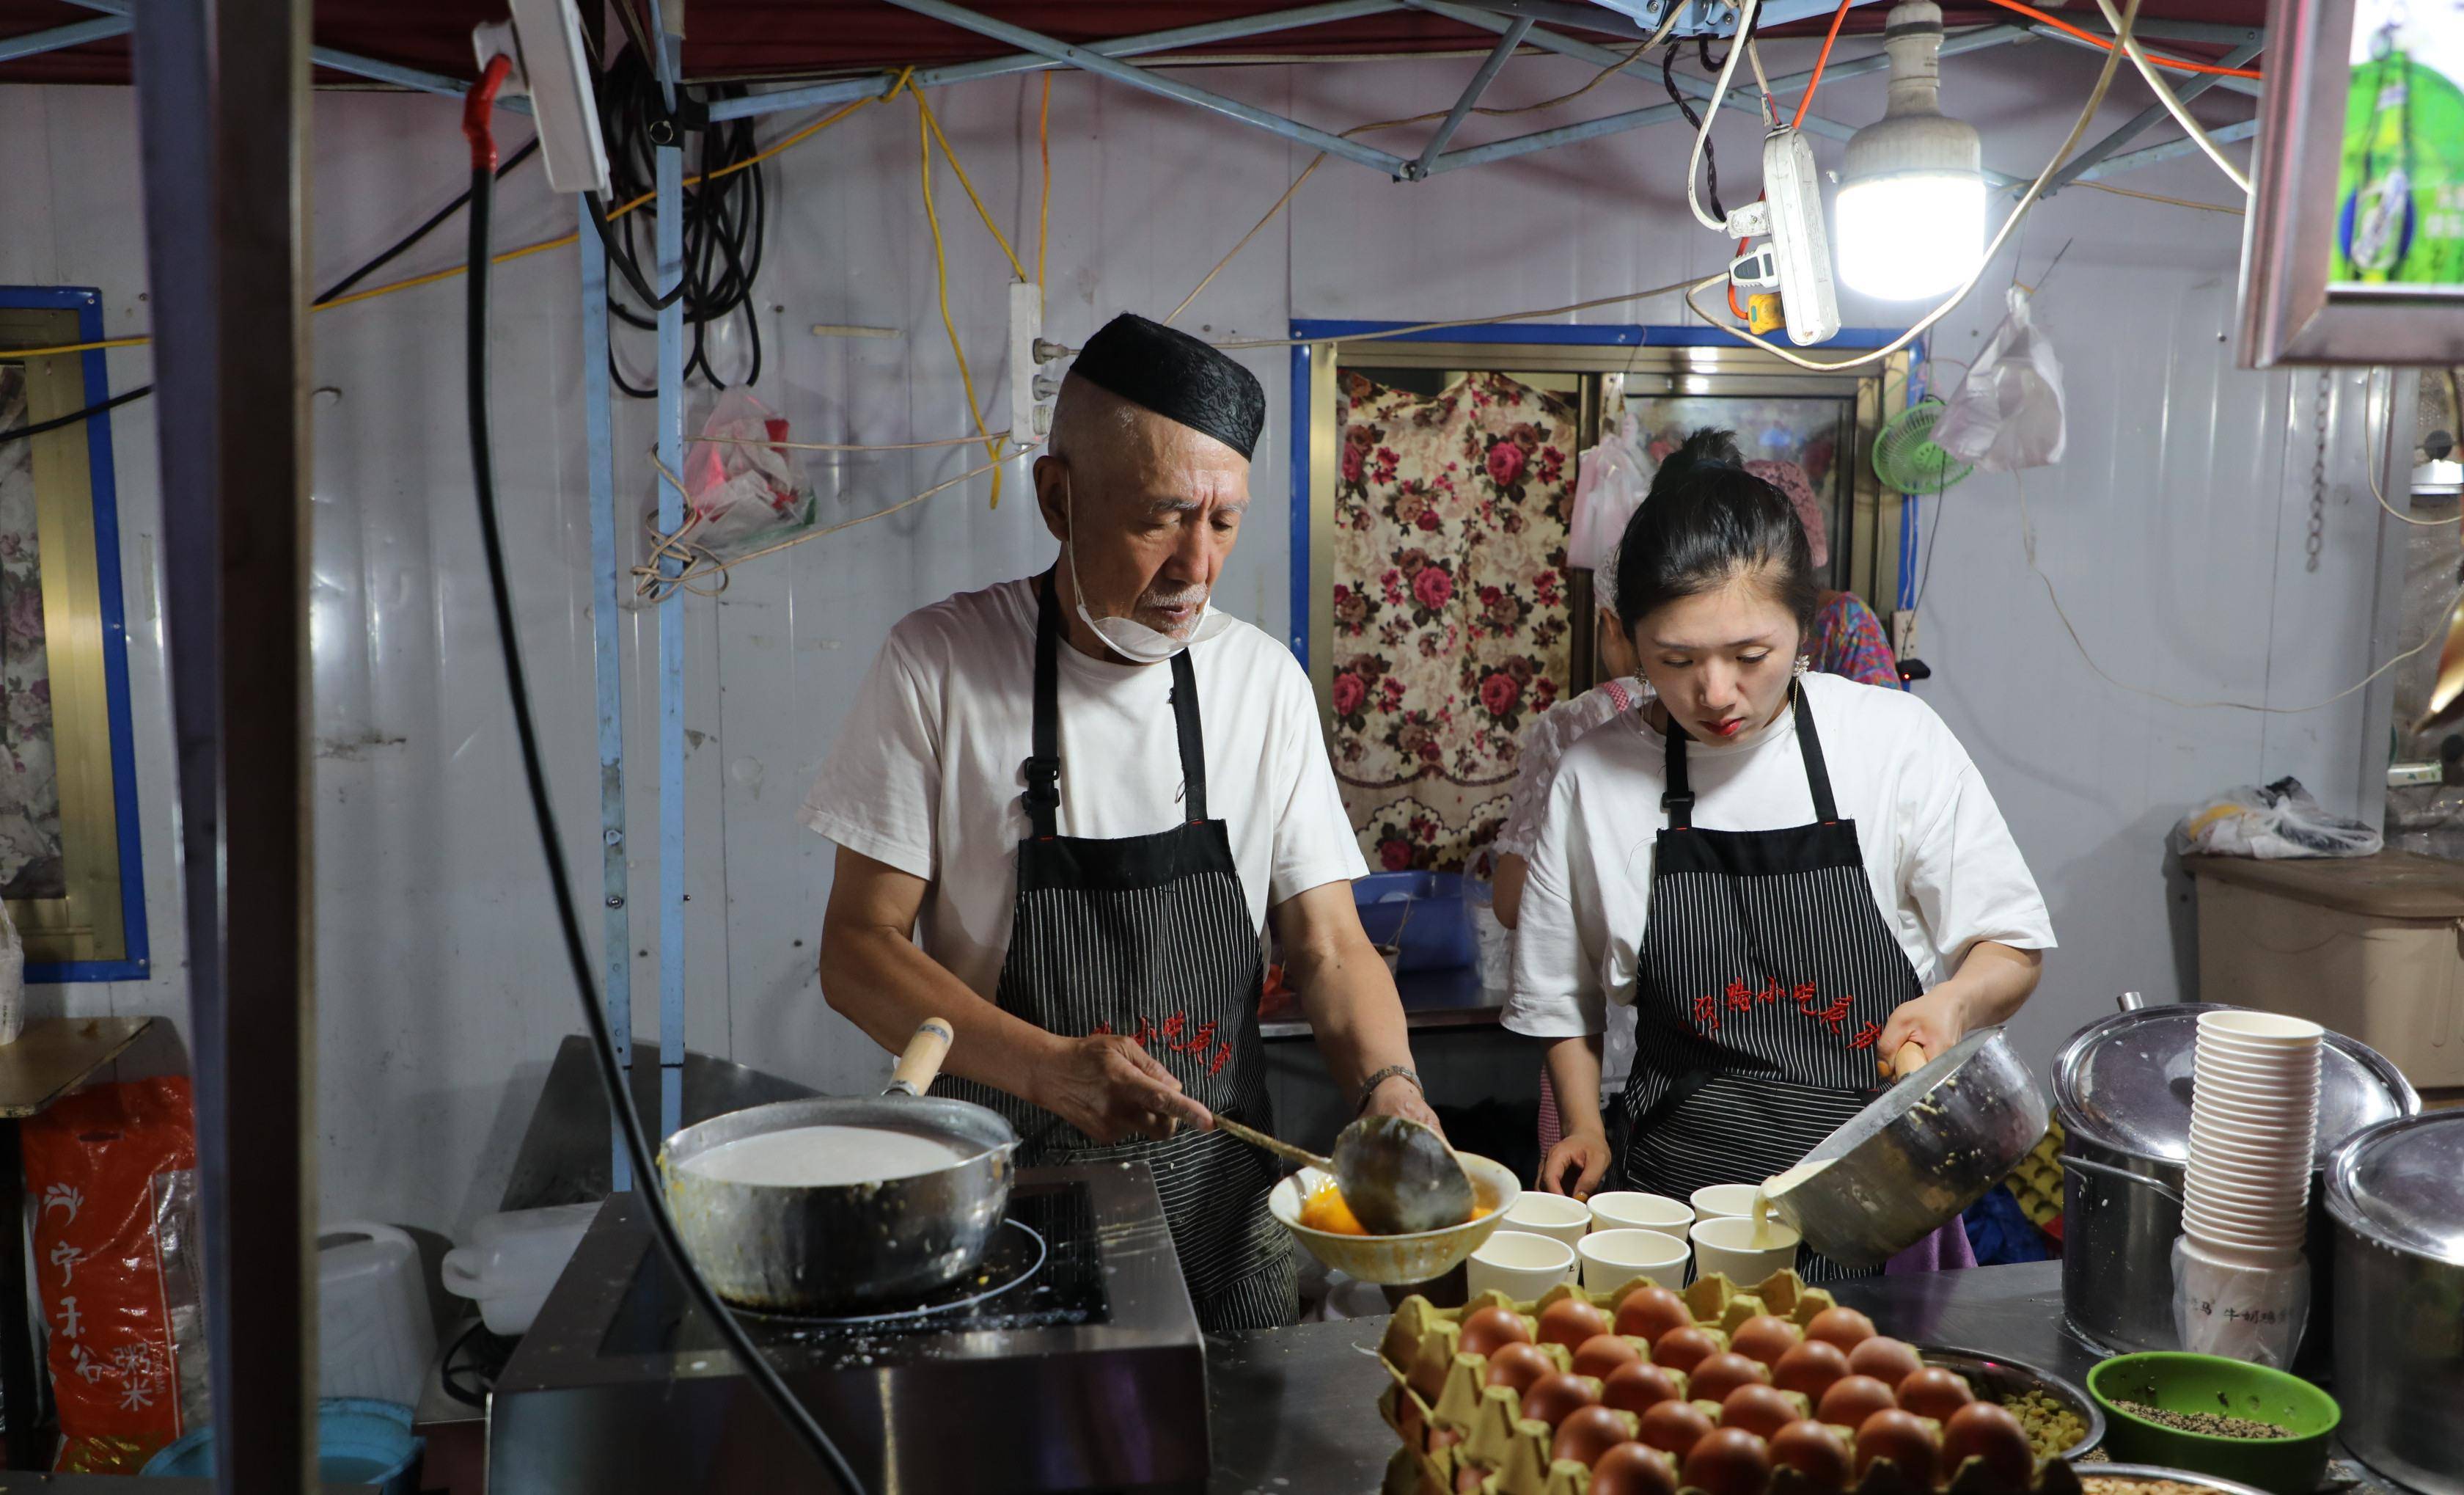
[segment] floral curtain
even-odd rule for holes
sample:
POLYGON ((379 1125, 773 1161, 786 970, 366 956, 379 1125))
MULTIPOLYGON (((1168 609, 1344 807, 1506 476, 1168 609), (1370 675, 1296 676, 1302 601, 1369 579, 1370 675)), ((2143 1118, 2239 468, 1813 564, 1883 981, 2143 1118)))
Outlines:
POLYGON ((1348 374, 1337 394, 1343 437, 1334 509, 1331 680, 1335 768, 1368 859, 1382 870, 1457 869, 1503 822, 1523 727, 1563 695, 1569 668, 1565 554, 1578 426, 1566 399, 1496 373, 1473 373, 1434 396, 1385 388, 1348 374))
MULTIPOLYGON (((66 893, 59 796, 54 751, 51 696, 37 537, 36 488, 32 463, 33 443, 20 440, 0 448, 0 889, 10 898, 58 898, 66 893)), ((26 424, 28 409, 23 366, 0 365, 0 430, 26 424)))

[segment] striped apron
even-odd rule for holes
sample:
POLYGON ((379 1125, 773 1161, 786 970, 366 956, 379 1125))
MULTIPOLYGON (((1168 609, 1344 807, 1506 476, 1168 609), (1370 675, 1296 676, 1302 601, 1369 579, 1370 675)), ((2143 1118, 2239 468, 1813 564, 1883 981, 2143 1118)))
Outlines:
MULTIPOLYGON (((1028 837, 1018 845, 1014 926, 995 997, 1002 1010, 1064 1038, 1116 1033, 1135 1038, 1207 1108, 1271 1133, 1272 1122, 1258 1017, 1265 961, 1222 821, 1208 818, 1204 753, 1194 668, 1186 650, 1171 658, 1172 698, 1184 780, 1184 823, 1146 837, 1101 840, 1059 836, 1058 612, 1048 574, 1040 586, 1031 757, 1025 765, 1028 837)), ((1007 1116, 1024 1138, 1020 1166, 1135 1160, 1149 1163, 1199 1322, 1209 1332, 1274 1327, 1295 1320, 1297 1270, 1287 1236, 1265 1208, 1280 1173, 1271 1157, 1221 1132, 1187 1130, 1171 1139, 1101 1146, 1053 1114, 993 1086, 953 1078, 942 1082, 941 1093, 988 1106, 1007 1116)))
MULTIPOLYGON (((1763 833, 1695 829, 1683 730, 1671 722, 1666 751, 1665 826, 1657 837, 1647 926, 1639 957, 1637 1056, 1619 1104, 1628 1133, 1620 1171, 1628 1187, 1680 1198, 1713 1183, 1755 1183, 1791 1166, 1860 1109, 1879 1088, 1876 1045, 1893 1009, 1921 993, 1920 981, 1875 901, 1864 871, 1854 822, 1839 818, 1808 700, 1796 690, 1795 727, 1817 819, 1812 824, 1763 833)), ((1798 1268, 1812 1282, 1863 1275, 1807 1250, 1798 1268)))

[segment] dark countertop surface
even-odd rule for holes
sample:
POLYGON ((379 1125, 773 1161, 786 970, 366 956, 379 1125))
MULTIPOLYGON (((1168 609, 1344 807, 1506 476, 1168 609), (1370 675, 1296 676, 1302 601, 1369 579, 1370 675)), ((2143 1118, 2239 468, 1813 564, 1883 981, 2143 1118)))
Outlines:
MULTIPOLYGON (((1376 1317, 1209 1339, 1208 1357, 1214 1495, 1282 1495, 1306 1491, 1363 1495, 1376 1489, 1397 1441, 1374 1406, 1388 1380, 1374 1353, 1389 1320, 1376 1317)), ((2085 1374, 2102 1356, 2063 1328, 2058 1261, 1878 1279, 1839 1284, 1832 1289, 1839 1302, 1871 1314, 1885 1332, 1914 1342, 1987 1351, 2039 1368, 2083 1388, 2085 1374)), ((2330 1482, 2343 1478, 2362 1495, 2389 1495, 2400 1490, 2344 1458, 2330 1466, 2330 1482)))

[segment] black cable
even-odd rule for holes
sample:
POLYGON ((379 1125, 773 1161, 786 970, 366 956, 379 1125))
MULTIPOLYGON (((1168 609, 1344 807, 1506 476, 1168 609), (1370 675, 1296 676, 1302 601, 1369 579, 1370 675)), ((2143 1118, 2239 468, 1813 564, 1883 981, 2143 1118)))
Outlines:
MULTIPOLYGON (((0 433, 0 444, 41 435, 84 421, 94 416, 150 394, 155 387, 150 383, 130 390, 80 410, 37 423, 15 428, 0 433)), ((7 356, 5 350, 0 350, 0 359, 7 356)))
MULTIPOLYGON (((1712 214, 1725 222, 1727 214, 1720 200, 1714 148, 1707 132, 1704 131, 1702 119, 1676 86, 1673 78, 1673 60, 1683 46, 1683 38, 1674 38, 1669 43, 1662 59, 1663 88, 1691 126, 1703 135, 1703 156, 1707 178, 1707 195, 1712 214)), ((1707 61, 1707 43, 1701 43, 1699 54, 1707 61)))
POLYGON ((713 1324, 743 1370, 838 1486, 853 1495, 863 1495, 864 1486, 832 1440, 691 1262, 657 1180, 661 1179, 617 1057, 597 993, 541 762, 510 596, 497 517, 489 410, 488 306, 493 173, 482 165, 472 171, 466 357, 469 431, 477 507, 493 608, 528 793, 555 901, 562 940, 601 1080, 627 1149, 638 1193, 659 1245, 697 1309, 713 1324))
MULTIPOLYGON (((439 227, 471 200, 471 193, 466 190, 392 245, 360 266, 316 298, 311 305, 320 305, 339 299, 369 275, 407 251, 439 227)), ((539 151, 540 141, 536 136, 504 161, 495 173, 495 180, 499 182, 539 151)))
MULTIPOLYGON (((365 278, 416 245, 472 200, 467 190, 398 241, 365 262, 316 298, 311 305, 321 305, 339 299, 365 278)), ((155 387, 150 382, 72 413, 41 422, 0 432, 0 446, 20 438, 28 438, 76 424, 150 394, 155 387)), ((494 179, 499 181, 539 151, 540 142, 536 137, 515 152, 496 170, 494 179)), ((6 359, 6 349, 0 349, 0 359, 6 359)))
MULTIPOLYGON (((673 209, 680 215, 681 248, 678 283, 663 297, 651 293, 656 278, 643 267, 656 264, 655 226, 648 231, 651 245, 643 245, 632 220, 594 222, 617 273, 611 279, 608 309, 617 319, 645 331, 657 327, 656 312, 681 299, 691 342, 681 362, 686 378, 698 374, 715 389, 758 382, 765 360, 753 291, 761 267, 766 231, 766 182, 759 167, 751 119, 704 125, 695 158, 695 184, 682 187, 673 209), (738 381, 723 377, 712 363, 707 337, 710 326, 740 314, 747 329, 746 368, 738 381), (614 294, 619 281, 629 294, 633 305, 614 294)), ((627 47, 602 73, 600 102, 603 133, 608 143, 612 200, 631 202, 655 191, 658 149, 679 144, 679 123, 668 110, 654 76, 638 48, 627 47)), ((635 398, 653 398, 656 389, 637 387, 626 378, 611 350, 610 367, 614 386, 635 398)), ((745 91, 739 85, 712 91, 711 98, 736 97, 745 91)))

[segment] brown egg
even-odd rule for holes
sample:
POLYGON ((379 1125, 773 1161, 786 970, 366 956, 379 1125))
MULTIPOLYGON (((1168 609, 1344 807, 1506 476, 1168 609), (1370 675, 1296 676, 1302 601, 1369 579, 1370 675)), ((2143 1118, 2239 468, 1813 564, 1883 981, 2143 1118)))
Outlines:
POLYGON ((1802 1331, 1788 1320, 1772 1315, 1763 1315, 1746 1320, 1731 1336, 1731 1350, 1766 1366, 1773 1366, 1803 1340, 1802 1331))
POLYGON ((1770 1439, 1773 1462, 1795 1469, 1810 1482, 1816 1495, 1835 1495, 1848 1486, 1852 1464, 1850 1447, 1834 1430, 1814 1419, 1803 1419, 1785 1426, 1770 1439))
POLYGON ((1595 1336, 1609 1331, 1609 1317, 1598 1307, 1578 1297, 1568 1297, 1551 1305, 1538 1319, 1538 1342, 1561 1344, 1571 1350, 1595 1336))
POLYGON ((1958 1410, 1975 1401, 1974 1394, 1965 1379, 1956 1372, 1941 1367, 1925 1366, 1903 1378, 1894 1391, 1902 1408, 1921 1417, 1946 1423, 1958 1410))
POLYGON ((1798 1419, 1801 1415, 1795 1402, 1785 1394, 1768 1386, 1749 1384, 1736 1388, 1723 1400, 1719 1425, 1723 1427, 1737 1427, 1766 1439, 1798 1419))
POLYGON ((1671 1373, 1661 1368, 1638 1361, 1617 1368, 1605 1378, 1601 1397, 1604 1405, 1639 1415, 1661 1402, 1683 1400, 1683 1391, 1671 1373))
POLYGON ((1896 1465, 1903 1481, 1920 1490, 1931 1488, 1937 1451, 1931 1431, 1913 1413, 1893 1409, 1875 1413, 1858 1427, 1855 1448, 1855 1469, 1861 1482, 1873 1462, 1886 1459, 1896 1465))
POLYGON ((1668 1330, 1651 1343, 1653 1363, 1691 1375, 1702 1362, 1720 1352, 1720 1345, 1705 1330, 1690 1327, 1668 1330))
POLYGON ((1833 1307, 1817 1314, 1809 1324, 1806 1330, 1808 1338, 1834 1344, 1845 1352, 1854 1350, 1858 1345, 1876 1334, 1877 1330, 1871 1319, 1858 1310, 1842 1307, 1833 1307))
POLYGON ((1913 1348, 1901 1341, 1883 1336, 1875 1336, 1860 1343, 1849 1355, 1849 1367, 1853 1373, 1872 1376, 1896 1390, 1902 1381, 1922 1368, 1922 1361, 1913 1348))
POLYGON ((1529 1344, 1533 1337, 1524 1318, 1507 1308, 1492 1305, 1475 1311, 1463 1321, 1457 1348, 1462 1351, 1488 1357, 1503 1345, 1513 1343, 1529 1344))
POLYGON ((1636 1341, 1614 1334, 1599 1334, 1575 1349, 1573 1358, 1573 1368, 1575 1373, 1605 1380, 1620 1365, 1644 1360, 1644 1350, 1636 1341))
POLYGON ((1606 1451, 1592 1468, 1589 1495, 1678 1495, 1677 1473, 1665 1453, 1641 1441, 1623 1442, 1606 1451))
POLYGON ((1538 1347, 1526 1343, 1513 1343, 1503 1346, 1489 1357, 1485 1381, 1485 1385, 1507 1385, 1520 1397, 1537 1380, 1557 1372, 1556 1364, 1538 1347))
POLYGON ((1688 1402, 1671 1400, 1657 1404, 1641 1415, 1639 1435, 1640 1441, 1683 1459, 1701 1439, 1714 1431, 1712 1420, 1697 1407, 1688 1402))
POLYGON ((1975 1401, 1959 1409, 1944 1423, 1941 1441, 1943 1469, 1954 1477, 1969 1458, 1980 1459, 1995 1488, 2014 1492, 2025 1491, 2034 1477, 2035 1461, 2027 1434, 2019 1420, 2004 1408, 1987 1401, 1975 1401))
POLYGON ((1713 1495, 1762 1495, 1771 1470, 1771 1453, 1764 1439, 1740 1428, 1721 1427, 1698 1440, 1683 1460, 1682 1484, 1713 1495))
POLYGON ((1695 1400, 1724 1402, 1730 1393, 1742 1386, 1770 1384, 1771 1372, 1761 1364, 1733 1351, 1725 1351, 1706 1356, 1688 1372, 1688 1398, 1695 1400))
POLYGON ((1597 1398, 1588 1383, 1571 1373, 1551 1372, 1534 1381, 1524 1393, 1521 1409, 1522 1417, 1543 1421, 1553 1429, 1572 1412, 1595 1403, 1597 1398))
POLYGON ((1630 1418, 1605 1406, 1594 1405, 1574 1409, 1559 1425, 1550 1452, 1551 1460, 1573 1460, 1590 1469, 1604 1452, 1630 1439, 1630 1418))
POLYGON ((1861 1427, 1866 1419, 1878 1412, 1897 1408, 1896 1398, 1889 1386, 1871 1376, 1852 1374, 1836 1382, 1818 1401, 1816 1415, 1821 1422, 1852 1429, 1861 1427))
POLYGON ((1614 1325, 1617 1334, 1636 1336, 1653 1344, 1671 1329, 1694 1327, 1694 1320, 1683 1301, 1674 1291, 1652 1284, 1631 1292, 1617 1305, 1614 1325))
POLYGON ((1833 1384, 1850 1374, 1847 1355, 1837 1346, 1821 1340, 1808 1340, 1786 1352, 1773 1366, 1772 1383, 1781 1390, 1797 1392, 1817 1404, 1833 1384))

